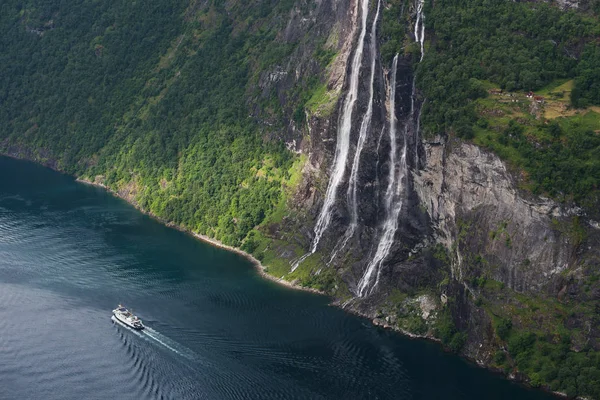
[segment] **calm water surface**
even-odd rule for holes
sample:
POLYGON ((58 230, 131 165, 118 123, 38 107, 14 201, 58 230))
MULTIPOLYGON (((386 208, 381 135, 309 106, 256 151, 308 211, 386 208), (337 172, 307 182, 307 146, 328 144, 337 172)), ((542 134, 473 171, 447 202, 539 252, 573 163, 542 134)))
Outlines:
POLYGON ((369 322, 329 306, 325 297, 287 289, 260 278, 246 259, 199 242, 187 235, 161 225, 111 195, 34 164, 0 157, 0 399, 473 399, 551 399, 544 393, 524 389, 441 351, 436 344, 410 340, 372 326, 369 322), (149 327, 142 334, 111 323, 110 312, 119 301, 131 307, 149 327))

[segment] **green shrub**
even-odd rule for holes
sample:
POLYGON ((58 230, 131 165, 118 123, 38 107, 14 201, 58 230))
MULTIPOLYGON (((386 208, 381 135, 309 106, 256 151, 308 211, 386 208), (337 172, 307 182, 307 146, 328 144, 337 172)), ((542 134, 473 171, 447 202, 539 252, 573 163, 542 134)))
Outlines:
POLYGON ((443 314, 439 316, 434 329, 434 335, 441 340, 441 342, 451 350, 456 353, 460 352, 466 341, 467 337, 465 333, 458 331, 449 314, 443 314))
POLYGON ((531 373, 529 377, 530 381, 530 385, 535 388, 539 387, 541 386, 543 382, 542 379, 539 374, 535 373, 531 373))
POLYGON ((448 346, 453 352, 458 353, 461 351, 466 341, 467 337, 466 333, 462 332, 456 332, 452 337, 448 346))
POLYGON ((500 339, 505 340, 507 339, 510 333, 512 326, 512 321, 509 319, 503 318, 499 318, 494 321, 494 328, 496 333, 500 339))
POLYGON ((493 359, 495 364, 496 363, 498 365, 503 365, 506 360, 506 356, 505 352, 501 350, 497 350, 495 353, 493 359))
POLYGON ((512 336, 509 340, 508 347, 509 351, 512 356, 516 356, 524 352, 532 350, 536 342, 536 335, 531 332, 522 332, 512 336))

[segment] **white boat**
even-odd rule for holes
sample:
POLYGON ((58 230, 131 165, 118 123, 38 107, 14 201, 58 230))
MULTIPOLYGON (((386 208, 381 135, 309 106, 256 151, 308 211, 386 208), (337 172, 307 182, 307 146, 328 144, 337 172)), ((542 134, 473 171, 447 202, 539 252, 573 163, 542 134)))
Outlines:
POLYGON ((123 306, 119 304, 117 308, 112 311, 115 318, 120 322, 134 329, 139 330, 145 329, 141 320, 136 316, 131 313, 128 309, 123 306))

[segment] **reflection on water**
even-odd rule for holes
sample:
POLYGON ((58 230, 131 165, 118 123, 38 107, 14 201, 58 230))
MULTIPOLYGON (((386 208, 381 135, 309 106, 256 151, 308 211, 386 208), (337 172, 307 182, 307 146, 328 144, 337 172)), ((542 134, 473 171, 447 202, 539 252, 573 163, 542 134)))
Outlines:
POLYGON ((97 188, 75 183, 72 179, 32 164, 0 157, 0 385, 0 399, 319 399, 546 399, 550 396, 515 385, 442 352, 436 344, 410 340, 372 326, 366 321, 329 306, 324 297, 283 288, 260 278, 246 259, 199 242, 189 236, 159 224, 97 188), (119 302, 133 308, 147 326, 141 333, 111 322, 111 311, 119 302))

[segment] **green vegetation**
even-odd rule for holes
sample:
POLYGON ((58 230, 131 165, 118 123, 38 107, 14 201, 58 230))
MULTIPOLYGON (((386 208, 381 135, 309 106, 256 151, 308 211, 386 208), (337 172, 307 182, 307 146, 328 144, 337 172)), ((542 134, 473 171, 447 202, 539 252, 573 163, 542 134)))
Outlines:
MULTIPOLYGON (((558 337, 540 336, 530 332, 520 332, 512 334, 508 340, 508 346, 509 354, 519 370, 527 374, 530 378, 532 386, 536 387, 543 385, 548 387, 552 390, 565 392, 571 398, 579 395, 600 398, 600 353, 589 350, 575 352, 570 350, 570 338, 567 334, 558 337)), ((507 361, 498 359, 499 364, 507 361)))
POLYGON ((586 107, 590 105, 600 105, 600 49, 597 45, 591 44, 587 44, 584 49, 581 56, 581 61, 577 67, 577 76, 571 96, 572 104, 576 107, 586 107))
MULTIPOLYGON (((186 0, 118 3, 87 0, 66 3, 58 0, 7 0, 0 7, 0 150, 26 153, 39 160, 56 160, 58 168, 75 175, 87 177, 127 194, 143 208, 158 216, 231 245, 240 245, 248 233, 278 208, 297 168, 297 157, 287 150, 281 140, 269 140, 274 134, 263 130, 251 115, 256 112, 283 125, 284 109, 275 93, 257 93, 261 79, 292 53, 299 43, 281 41, 276 37, 286 24, 285 18, 295 1, 259 0, 229 3, 220 1, 192 2, 186 0)), ((294 102, 309 102, 310 107, 319 108, 323 94, 318 77, 313 77, 296 91, 288 94, 286 107, 294 108, 294 102)), ((315 49, 315 57, 326 66, 336 54, 322 43, 315 49)), ((255 244, 250 240, 245 245, 249 251, 255 244)))
POLYGON ((510 319, 498 318, 494 321, 494 328, 496 333, 500 339, 505 340, 507 339, 509 334, 512 327, 512 322, 510 319))
POLYGON ((402 14, 406 6, 403 2, 403 0, 390 0, 387 7, 383 8, 383 12, 381 30, 380 34, 383 41, 380 51, 382 58, 385 63, 389 64, 396 53, 401 53, 404 45, 407 40, 406 33, 406 16, 402 14))
MULTIPOLYGON (((563 99, 554 100, 550 94, 542 105, 538 105, 537 111, 531 112, 532 101, 526 98, 525 93, 519 92, 509 95, 491 95, 487 98, 477 100, 472 103, 478 116, 477 122, 473 128, 473 139, 476 144, 489 149, 508 161, 510 165, 524 171, 522 175, 524 186, 537 194, 545 193, 556 198, 566 200, 574 200, 584 205, 588 205, 595 200, 600 179, 600 137, 597 133, 600 129, 600 114, 592 109, 571 112, 565 108, 563 99), (554 118, 545 118, 549 113, 554 118)), ((500 230, 495 235, 503 236, 500 230)), ((549 88, 548 93, 555 93, 549 88)))
POLYGON ((435 336, 441 340, 444 345, 454 352, 458 353, 462 348, 466 340, 466 333, 458 331, 448 311, 438 316, 434 330, 435 336))
POLYGON ((403 295, 398 291, 387 299, 392 302, 396 309, 397 325, 402 329, 413 334, 420 335, 426 334, 428 330, 427 322, 421 316, 422 313, 418 302, 413 298, 407 301, 406 300, 407 295, 403 295), (395 305, 393 301, 396 301, 395 305))
POLYGON ((491 318, 498 344, 509 352, 497 351, 493 358, 494 364, 508 373, 516 369, 528 377, 532 386, 545 386, 552 390, 566 392, 571 398, 577 395, 600 398, 600 353, 590 347, 584 334, 579 330, 568 326, 570 318, 576 315, 588 315, 593 321, 596 312, 594 304, 584 303, 568 303, 535 295, 524 296, 513 292, 497 281, 489 279, 479 289, 483 307, 491 318))
MULTIPOLYGON (((596 51, 586 50, 586 63, 578 61, 580 44, 584 42, 595 48, 592 44, 600 33, 600 25, 595 16, 581 14, 574 11, 564 11, 555 6, 544 3, 518 3, 499 0, 472 0, 466 1, 446 0, 432 5, 428 2, 426 12, 429 27, 433 27, 435 38, 430 41, 432 47, 419 67, 420 85, 428 101, 423 117, 423 124, 433 132, 455 129, 460 134, 467 134, 463 129, 474 124, 476 116, 472 100, 486 96, 485 88, 480 81, 490 81, 509 91, 518 90, 537 90, 558 78, 573 77, 579 72, 597 69, 599 64, 592 65, 596 51)), ((585 94, 597 89, 591 87, 589 91, 581 90, 581 96, 593 102, 594 96, 585 94)))
MULTIPOLYGON (((429 40, 425 59, 417 66, 419 83, 426 101, 422 117, 422 125, 426 134, 449 132, 491 149, 518 169, 525 170, 524 180, 535 193, 545 193, 560 199, 594 203, 600 178, 599 144, 600 115, 595 111, 576 113, 570 111, 572 107, 586 107, 600 104, 600 49, 597 39, 600 34, 600 23, 596 14, 562 10, 554 5, 540 2, 509 2, 501 0, 445 0, 441 2, 426 2, 426 10, 429 40), (532 100, 524 98, 529 90, 542 93, 562 107, 559 115, 531 111, 532 100), (487 94, 493 87, 518 94, 516 98, 487 94), (574 78, 571 87, 557 89, 560 84, 574 78)), ((551 104, 541 105, 551 111, 551 104)))
POLYGON ((323 84, 316 87, 312 96, 306 103, 305 107, 313 114, 319 114, 323 116, 330 115, 333 111, 338 99, 337 95, 327 90, 327 86, 323 84))
MULTIPOLYGON (((0 8, 0 150, 55 163, 63 171, 107 185, 161 218, 247 251, 268 266, 268 273, 345 298, 350 292, 334 269, 322 267, 323 253, 310 256, 291 274, 289 259, 303 254, 297 232, 278 232, 278 228, 300 211, 291 208, 291 196, 300 179, 304 159, 287 150, 280 136, 290 119, 301 128, 308 114, 326 116, 333 113, 339 94, 327 87, 324 76, 337 55, 333 44, 341 29, 334 27, 329 38, 302 37, 290 42, 281 37, 295 0, 204 1, 102 2, 94 0, 5 0, 0 8), (301 45, 314 50, 309 72, 322 71, 323 75, 302 76, 297 82, 276 87, 269 84, 286 74, 281 70, 301 45)), ((597 204, 600 179, 600 24, 594 12, 564 11, 544 2, 512 2, 504 0, 442 0, 426 3, 427 29, 426 58, 417 67, 418 85, 426 99, 421 121, 425 134, 451 133, 495 152, 520 174, 522 188, 586 206, 597 204), (531 90, 546 98, 540 102, 525 95, 531 90)), ((493 363, 510 372, 516 368, 530 376, 532 385, 600 398, 600 355, 587 347, 581 328, 567 328, 570 315, 585 315, 588 321, 596 310, 587 302, 569 305, 558 300, 513 293, 484 272, 494 267, 480 254, 465 255, 463 270, 478 307, 490 316, 498 344, 509 350, 496 352, 493 363)), ((431 330, 447 348, 459 353, 467 338, 451 319, 452 301, 425 322, 413 295, 395 290, 384 304, 403 329, 423 334, 431 330)), ((406 22, 414 17, 406 0, 389 0, 382 11, 381 56, 387 66, 395 53, 419 53, 406 22)), ((466 244, 471 238, 486 235, 510 248, 514 245, 504 222, 488 234, 471 221, 458 220, 459 236, 455 246, 466 244)), ((451 254, 439 244, 422 252, 440 271, 438 289, 450 287, 451 254)), ((554 226, 575 245, 585 242, 585 231, 577 217, 571 223, 554 226)), ((583 289, 593 292, 592 277, 583 289)), ((300 11, 312 5, 299 4, 300 11)))

